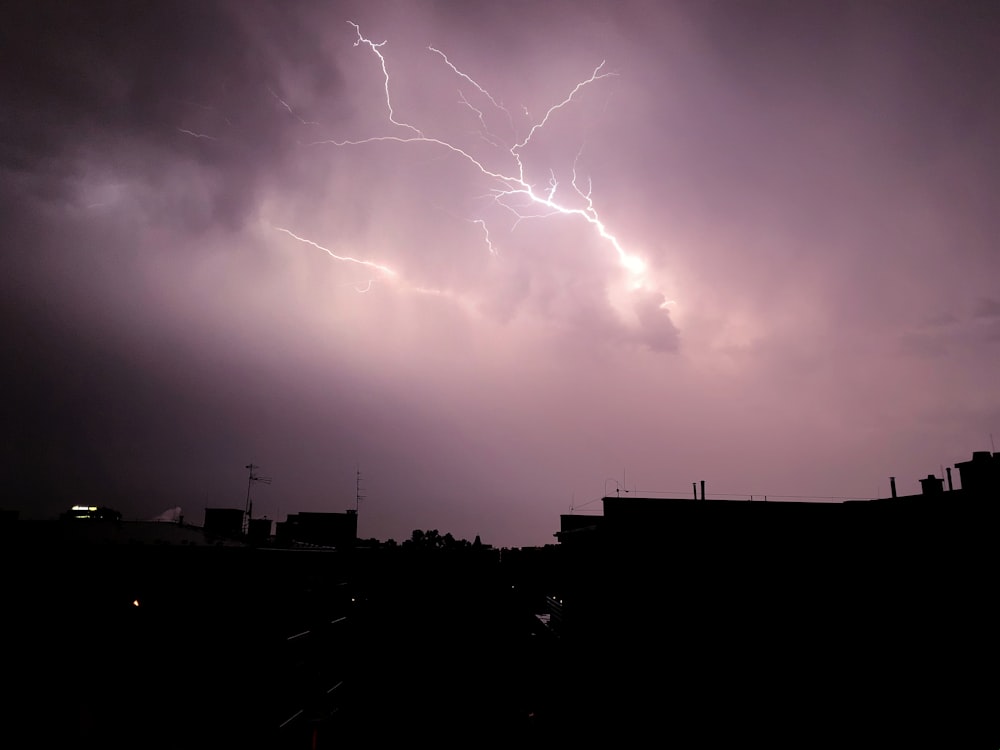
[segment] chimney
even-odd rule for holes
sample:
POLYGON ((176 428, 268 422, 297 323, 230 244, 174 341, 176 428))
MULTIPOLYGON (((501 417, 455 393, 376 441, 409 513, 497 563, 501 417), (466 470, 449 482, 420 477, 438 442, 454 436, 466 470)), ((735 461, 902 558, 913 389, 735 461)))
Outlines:
POLYGON ((953 485, 952 480, 951 467, 947 467, 946 472, 947 476, 948 492, 953 491, 953 485))
POLYGON ((701 480, 700 484, 701 488, 701 500, 704 501, 705 499, 705 480, 701 480))
POLYGON ((891 495, 892 498, 896 498, 897 496, 895 481, 895 477, 890 477, 891 495))
POLYGON ((698 500, 697 484, 698 483, 694 482, 692 484, 693 488, 694 500, 698 500))
POLYGON ((920 480, 922 492, 925 495, 935 495, 943 492, 943 480, 931 474, 929 474, 926 478, 920 480))

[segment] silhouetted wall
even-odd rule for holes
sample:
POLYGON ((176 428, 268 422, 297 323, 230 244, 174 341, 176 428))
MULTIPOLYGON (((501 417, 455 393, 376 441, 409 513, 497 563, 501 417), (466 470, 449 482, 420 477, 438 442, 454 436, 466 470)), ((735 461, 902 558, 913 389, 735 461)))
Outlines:
POLYGON ((979 494, 988 495, 992 500, 996 500, 1000 494, 1000 454, 992 454, 986 451, 976 451, 970 461, 956 463, 955 465, 959 470, 962 489, 979 494))
POLYGON ((307 512, 289 514, 286 521, 277 524, 276 541, 280 544, 290 544, 295 542, 319 546, 341 548, 354 546, 357 539, 357 512, 350 510, 344 513, 329 513, 307 512))
POLYGON ((237 508, 205 508, 204 531, 209 534, 220 536, 237 537, 242 535, 244 511, 237 508))

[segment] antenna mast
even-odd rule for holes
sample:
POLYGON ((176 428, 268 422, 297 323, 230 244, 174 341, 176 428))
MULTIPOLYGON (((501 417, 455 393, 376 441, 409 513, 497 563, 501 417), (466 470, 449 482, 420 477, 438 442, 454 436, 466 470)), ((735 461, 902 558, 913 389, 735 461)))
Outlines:
POLYGON ((362 477, 360 469, 360 465, 358 465, 356 471, 356 505, 355 512, 357 513, 360 507, 360 503, 365 497, 362 493, 361 481, 362 477))
POLYGON ((267 484, 271 483, 271 477, 262 477, 255 474, 255 470, 261 467, 252 463, 244 466, 249 471, 247 492, 246 503, 242 527, 242 532, 245 536, 249 534, 250 521, 252 517, 252 510, 251 487, 254 482, 261 482, 267 484))

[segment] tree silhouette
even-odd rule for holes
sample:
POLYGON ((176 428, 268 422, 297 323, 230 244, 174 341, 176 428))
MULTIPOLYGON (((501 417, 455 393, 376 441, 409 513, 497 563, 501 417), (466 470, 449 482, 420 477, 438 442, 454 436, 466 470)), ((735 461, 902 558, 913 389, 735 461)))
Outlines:
POLYGON ((441 550, 462 549, 469 548, 473 545, 466 539, 457 539, 450 533, 441 534, 437 529, 424 530, 416 529, 412 532, 410 539, 403 542, 404 547, 441 550))

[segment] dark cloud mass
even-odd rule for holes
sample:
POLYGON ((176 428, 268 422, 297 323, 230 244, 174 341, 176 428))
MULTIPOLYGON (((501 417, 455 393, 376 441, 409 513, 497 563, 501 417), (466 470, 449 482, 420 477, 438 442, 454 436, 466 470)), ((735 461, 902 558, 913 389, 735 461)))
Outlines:
POLYGON ((1000 173, 999 14, 993 4, 716 2, 151 2, 9 2, 0 32, 0 177, 4 506, 44 519, 79 501, 114 505, 130 518, 151 518, 178 505, 196 523, 209 506, 242 507, 249 461, 275 479, 254 501, 262 514, 353 508, 358 468, 365 480, 360 535, 398 540, 423 527, 501 545, 547 544, 568 508, 592 507, 611 482, 644 492, 681 492, 701 478, 718 493, 873 497, 896 475, 901 492, 918 491, 916 480, 988 446, 998 413, 1000 223, 993 205, 1000 173))

